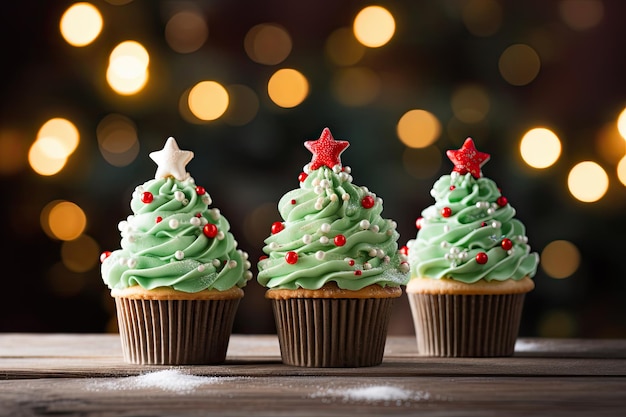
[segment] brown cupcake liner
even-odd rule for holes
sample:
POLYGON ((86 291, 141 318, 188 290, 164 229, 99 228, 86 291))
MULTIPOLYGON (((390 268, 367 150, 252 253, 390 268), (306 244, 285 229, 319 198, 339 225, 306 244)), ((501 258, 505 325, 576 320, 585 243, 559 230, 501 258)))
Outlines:
POLYGON ((127 363, 140 364, 169 365, 198 364, 214 364, 224 362, 235 316, 240 299, 216 300, 150 300, 115 297, 118 321, 124 359, 127 363))
POLYGON ((414 321, 418 353, 424 356, 451 357, 488 357, 509 356, 513 354, 522 314, 525 293, 511 294, 467 295, 407 293, 414 321))
POLYGON ((382 361, 394 298, 375 298, 367 299, 345 298, 293 298, 289 299, 271 299, 272 303, 283 364, 305 367, 362 367, 379 365, 382 361))

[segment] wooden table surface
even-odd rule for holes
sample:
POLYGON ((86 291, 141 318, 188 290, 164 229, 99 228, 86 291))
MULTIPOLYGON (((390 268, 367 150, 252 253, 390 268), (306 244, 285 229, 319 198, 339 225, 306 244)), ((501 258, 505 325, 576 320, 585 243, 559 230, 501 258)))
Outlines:
POLYGON ((289 416, 357 415, 496 416, 542 415, 549 416, 626 416, 626 339, 519 339, 513 358, 429 358, 416 356, 415 337, 388 337, 384 362, 377 367, 338 369, 301 368, 281 364, 277 339, 272 335, 232 335, 227 360, 224 365, 171 367, 127 365, 123 362, 119 337, 111 334, 86 335, 66 334, 8 334, 0 334, 0 416, 56 415, 61 416, 202 416, 210 415, 289 416))

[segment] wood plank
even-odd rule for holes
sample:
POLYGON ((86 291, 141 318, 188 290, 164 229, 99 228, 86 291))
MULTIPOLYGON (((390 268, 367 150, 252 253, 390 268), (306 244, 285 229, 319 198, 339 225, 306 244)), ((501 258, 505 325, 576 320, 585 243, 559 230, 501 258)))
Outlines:
POLYGON ((344 377, 326 376, 297 378, 284 376, 250 377, 227 377, 211 379, 186 391, 173 391, 156 386, 138 385, 135 378, 76 378, 9 381, 0 381, 0 415, 51 415, 111 416, 116 415, 149 416, 172 415, 182 416, 233 415, 277 416, 373 415, 468 416, 519 416, 523 415, 546 416, 622 416, 626 407, 626 379, 607 377, 562 378, 558 377, 416 377, 412 378, 392 377, 369 377, 357 376, 344 377))

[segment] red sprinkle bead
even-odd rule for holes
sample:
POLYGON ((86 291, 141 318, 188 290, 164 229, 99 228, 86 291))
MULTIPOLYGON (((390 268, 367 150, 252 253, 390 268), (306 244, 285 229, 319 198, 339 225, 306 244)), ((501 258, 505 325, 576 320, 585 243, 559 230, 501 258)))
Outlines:
POLYGON ((286 253, 285 257, 285 261, 289 264, 293 264, 297 263, 298 259, 298 255, 297 253, 293 251, 290 251, 286 253))
POLYGON ((341 246, 345 245, 346 241, 346 237, 344 235, 340 234, 334 237, 334 242, 336 246, 341 246))
POLYGON ((501 245, 502 249, 506 251, 510 250, 512 248, 513 244, 511 240, 507 238, 506 238, 502 240, 501 245))
POLYGON ((154 198, 153 194, 150 192, 144 192, 142 195, 141 200, 143 203, 148 204, 152 202, 154 198))
POLYGON ((424 218, 422 217, 418 217, 420 218, 417 218, 415 223, 416 227, 418 230, 422 228, 424 220, 424 218))
POLYGON ((350 266, 354 266, 355 265, 355 261, 352 259, 351 258, 348 262, 348 263, 350 266))
POLYGON ((479 264, 486 264, 488 261, 488 255, 484 252, 479 252, 476 256, 476 262, 479 264))
POLYGON ((496 200, 496 203, 501 207, 503 207, 507 205, 508 203, 507 197, 501 196, 496 200))
POLYGON ((104 251, 100 256, 100 262, 102 263, 107 258, 111 255, 111 251, 104 251))
POLYGON ((487 225, 487 223, 483 221, 481 224, 481 227, 486 227, 487 225))
POLYGON ((455 185, 451 185, 449 188, 450 192, 451 191, 455 190, 456 186, 455 185))
POLYGON ((279 221, 275 222, 274 222, 271 227, 271 233, 274 234, 275 234, 283 230, 284 228, 284 226, 282 222, 277 222, 279 221))
POLYGON ((451 216, 452 214, 452 212, 451 208, 447 207, 443 207, 441 211, 441 215, 446 218, 451 216))
POLYGON ((199 195, 204 195, 206 192, 205 188, 201 186, 196 186, 196 194, 199 195))
POLYGON ((408 250, 409 252, 408 246, 405 245, 401 247, 399 251, 402 255, 407 256, 408 256, 408 250))
POLYGON ((375 204, 375 200, 372 196, 368 195, 367 195, 361 200, 361 204, 365 209, 369 209, 373 207, 375 204))
POLYGON ((299 182, 304 182, 308 176, 309 175, 304 172, 301 172, 298 177, 299 182))
POLYGON ((297 204, 296 203, 296 200, 294 199, 293 199, 289 202, 293 205, 297 204))
POLYGON ((262 255, 259 257, 259 261, 261 261, 265 259, 266 259, 270 258, 266 255, 262 255))
POLYGON ((163 219, 161 216, 157 216, 155 220, 156 223, 160 223, 163 219))
POLYGON ((360 270, 355 270, 354 273, 354 275, 358 276, 362 275, 362 271, 360 270))
POLYGON ((218 233, 218 229, 216 225, 212 223, 207 223, 203 228, 203 234, 209 238, 214 238, 218 233))
POLYGON ((199 212, 195 214, 195 217, 200 218, 202 217, 202 213, 199 212))

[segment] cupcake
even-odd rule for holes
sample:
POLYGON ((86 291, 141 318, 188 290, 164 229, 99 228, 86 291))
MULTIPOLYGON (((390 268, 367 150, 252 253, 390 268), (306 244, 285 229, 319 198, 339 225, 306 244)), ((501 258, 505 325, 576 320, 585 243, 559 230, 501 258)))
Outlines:
POLYGON ((258 282, 267 288, 266 297, 272 303, 282 359, 285 364, 306 367, 359 367, 379 365, 382 361, 393 301, 402 295, 402 286, 408 282, 408 264, 405 256, 398 251, 397 241, 399 237, 394 221, 382 218, 383 201, 368 189, 353 184, 350 167, 341 165, 340 155, 350 144, 346 141, 335 140, 327 127, 318 140, 304 142, 306 147, 314 155, 298 178, 300 186, 282 196, 277 207, 283 220, 274 222, 263 249, 266 254, 258 263, 258 282))
POLYGON ((237 307, 243 295, 242 289, 252 277, 247 253, 237 248, 237 242, 229 231, 230 225, 217 208, 209 208, 212 203, 210 196, 203 187, 196 184, 185 168, 193 156, 193 152, 180 150, 174 138, 169 138, 162 150, 149 154, 158 166, 155 177, 134 189, 130 204, 133 214, 118 224, 121 235, 121 249, 101 254, 101 274, 115 301, 124 358, 126 362, 138 364, 210 364, 224 362, 237 307))
POLYGON ((481 167, 491 156, 476 150, 473 140, 469 137, 458 151, 448 151, 447 155, 454 165, 451 174, 442 176, 435 182, 431 192, 436 204, 426 208, 416 222, 418 230, 416 237, 407 243, 411 279, 406 288, 414 322, 419 354, 429 356, 464 357, 512 356, 519 328, 525 295, 534 288, 533 278, 540 258, 530 251, 524 225, 513 216, 517 213, 493 181, 482 176, 481 167))

